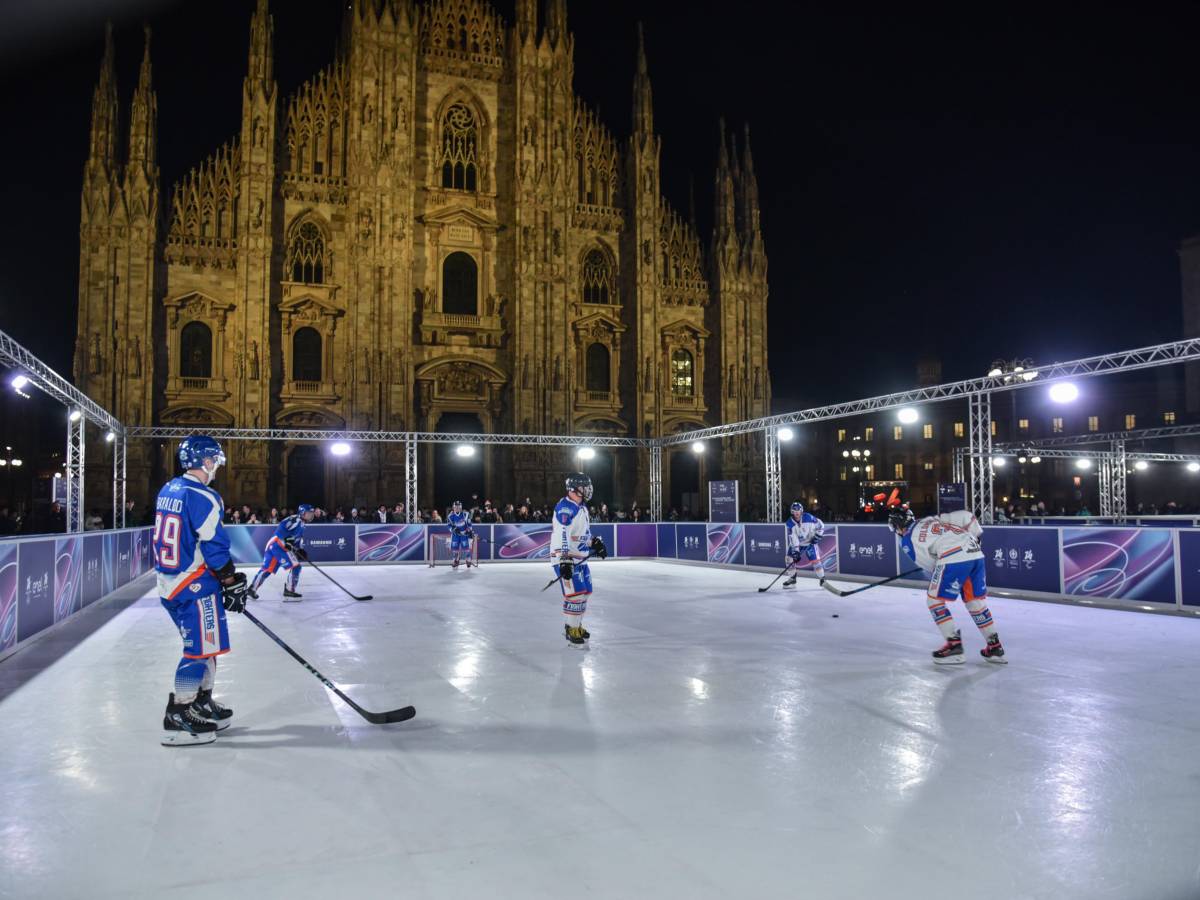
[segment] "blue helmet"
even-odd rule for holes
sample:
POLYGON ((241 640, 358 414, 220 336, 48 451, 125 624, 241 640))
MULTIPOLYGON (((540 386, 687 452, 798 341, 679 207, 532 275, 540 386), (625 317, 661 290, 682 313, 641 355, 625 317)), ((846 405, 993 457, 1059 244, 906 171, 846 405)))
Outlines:
POLYGON ((313 512, 314 508, 311 504, 302 503, 297 506, 297 514, 301 516, 308 512, 313 512))
POLYGON ((799 501, 794 501, 790 506, 790 511, 793 513, 797 512, 804 513, 804 507, 803 503, 799 501))
POLYGON ((575 492, 581 495, 585 503, 591 499, 593 494, 593 487, 591 479, 586 473, 573 473, 568 475, 565 481, 566 489, 570 492, 575 492))
POLYGON ((178 454, 179 461, 185 470, 198 469, 204 469, 204 459, 212 459, 217 466, 225 464, 226 459, 219 442, 207 435, 192 435, 182 441, 179 447, 178 454))

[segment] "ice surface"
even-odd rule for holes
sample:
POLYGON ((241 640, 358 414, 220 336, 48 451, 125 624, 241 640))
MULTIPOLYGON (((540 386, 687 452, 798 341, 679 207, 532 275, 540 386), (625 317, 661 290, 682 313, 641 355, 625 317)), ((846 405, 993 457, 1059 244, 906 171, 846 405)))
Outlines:
POLYGON ((310 571, 302 578, 303 603, 281 604, 282 577, 270 579, 253 611, 363 706, 376 711, 414 703, 419 717, 395 726, 369 726, 249 623, 231 616, 234 652, 220 659, 216 695, 236 710, 235 725, 210 746, 171 750, 158 745, 160 720, 180 645, 167 616, 149 593, 118 616, 94 610, 0 665, 0 895, 7 897, 369 897, 938 898, 1104 898, 1167 900, 1200 897, 1200 621, 994 598, 992 608, 1012 664, 994 667, 977 656, 983 641, 959 603, 952 607, 969 646, 966 666, 934 668, 928 654, 941 643, 920 591, 886 587, 841 600, 802 580, 799 591, 756 593, 771 575, 653 562, 595 563, 588 652, 568 648, 546 564, 495 564, 473 571, 388 566, 329 569, 351 589, 377 598, 356 604, 310 571))

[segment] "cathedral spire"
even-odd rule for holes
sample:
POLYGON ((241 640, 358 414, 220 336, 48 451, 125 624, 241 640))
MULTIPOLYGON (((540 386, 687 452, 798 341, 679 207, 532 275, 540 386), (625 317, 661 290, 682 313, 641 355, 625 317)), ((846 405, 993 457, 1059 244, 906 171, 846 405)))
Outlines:
POLYGON ((556 46, 566 39, 568 30, 567 25, 567 17, 566 0, 548 0, 546 15, 546 33, 552 45, 556 46))
MULTIPOLYGON (((714 217, 713 240, 719 249, 730 239, 736 241, 737 233, 736 214, 735 181, 727 150, 724 117, 719 122, 719 137, 720 141, 718 162, 714 190, 714 217)), ((719 258, 719 253, 713 256, 719 258)))
POLYGON ((156 108, 156 97, 152 87, 150 51, 151 41, 151 31, 148 25, 144 27, 144 52, 140 68, 138 85, 133 96, 131 107, 128 161, 131 167, 135 165, 143 166, 148 173, 155 168, 156 108))
POLYGON ((98 83, 94 91, 89 158, 89 166, 97 165, 111 170, 116 164, 116 143, 118 127, 118 105, 115 66, 115 54, 112 25, 110 21, 106 25, 104 54, 102 59, 98 83))
POLYGON ((637 70, 633 86, 633 131, 637 134, 648 135, 653 133, 653 111, 652 92, 645 53, 642 22, 638 22, 638 53, 637 70))
POLYGON ((270 95, 273 91, 273 21, 268 9, 268 0, 257 0, 257 5, 251 21, 247 74, 244 85, 248 94, 258 88, 264 95, 270 95))
POLYGON ((516 12, 517 30, 522 41, 536 39, 538 27, 538 0, 517 0, 516 12))
POLYGON ((741 191, 744 209, 743 216, 743 225, 745 232, 746 244, 751 245, 761 239, 759 198, 757 180, 754 167, 750 141, 750 130, 748 122, 745 126, 745 148, 744 152, 745 166, 742 176, 741 191))

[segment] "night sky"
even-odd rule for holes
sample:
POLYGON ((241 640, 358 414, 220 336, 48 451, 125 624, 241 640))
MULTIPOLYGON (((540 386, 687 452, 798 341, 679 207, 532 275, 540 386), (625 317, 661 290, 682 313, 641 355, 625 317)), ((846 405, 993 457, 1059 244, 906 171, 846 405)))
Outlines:
MULTIPOLYGON (((983 374, 994 357, 1030 356, 1040 363, 1178 338, 1181 330, 1177 244, 1200 229, 1200 117, 1194 100, 1196 4, 1140 10, 994 7, 936 13, 892 5, 884 10, 830 11, 746 0, 730 4, 574 0, 568 10, 576 42, 576 90, 622 139, 629 132, 637 21, 643 19, 667 195, 686 212, 689 176, 694 177, 702 237, 707 247, 719 115, 737 129, 750 122, 770 268, 770 351, 777 411, 912 387, 918 355, 941 356, 946 380, 983 374)), ((0 300, 1 326, 69 375, 77 294, 79 192, 106 14, 115 19, 121 101, 126 105, 137 80, 143 17, 152 25, 164 203, 172 183, 238 130, 251 0, 190 3, 55 0, 32 10, 0 12, 0 104, 7 137, 0 144, 5 183, 0 300)), ((283 96, 331 60, 344 4, 274 2, 277 76, 283 96)), ((512 0, 495 5, 512 22, 512 0)))

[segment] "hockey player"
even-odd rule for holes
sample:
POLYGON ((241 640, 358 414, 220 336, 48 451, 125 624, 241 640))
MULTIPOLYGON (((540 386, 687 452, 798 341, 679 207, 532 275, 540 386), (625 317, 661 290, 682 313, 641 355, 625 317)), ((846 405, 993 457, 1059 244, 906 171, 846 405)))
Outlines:
POLYGON ((1003 664, 1007 661, 990 612, 987 607, 986 566, 978 541, 983 532, 977 518, 967 510, 916 520, 908 506, 896 505, 889 509, 888 526, 899 536, 902 549, 915 563, 932 576, 926 598, 931 614, 946 640, 945 645, 931 654, 936 664, 960 664, 964 662, 961 635, 946 604, 961 597, 987 642, 980 654, 990 662, 1003 664))
POLYGON ((475 538, 475 534, 471 525, 470 515, 464 511, 462 501, 455 500, 447 517, 447 523, 451 531, 450 548, 452 555, 452 569, 458 569, 463 551, 467 552, 467 568, 471 566, 471 544, 475 538))
POLYGON ((559 579, 563 595, 564 629, 566 639, 571 645, 583 648, 591 635, 582 625, 588 598, 592 591, 592 583, 587 559, 594 556, 603 560, 608 552, 600 538, 591 536, 587 502, 592 498, 593 488, 590 477, 582 473, 573 473, 566 478, 567 495, 555 506, 550 546, 555 574, 559 579))
POLYGON ((211 484, 225 458, 219 443, 209 436, 196 435, 182 441, 177 455, 186 474, 170 479, 157 496, 153 542, 159 597, 183 639, 183 653, 175 672, 175 692, 170 694, 164 718, 162 744, 173 747, 213 742, 217 731, 229 727, 233 712, 211 698, 217 657, 230 651, 225 611, 244 612, 247 590, 245 573, 235 572, 230 553, 230 543, 222 525, 223 502, 211 484))
MULTIPOLYGON (((818 554, 817 545, 824 533, 824 523, 819 518, 805 511, 802 503, 798 501, 791 504, 789 517, 785 522, 788 540, 788 556, 792 566, 798 566, 806 558, 815 563, 813 569, 819 578, 819 584, 824 584, 825 571, 818 554)), ((792 574, 783 584, 783 588, 793 588, 798 581, 794 570, 792 574)))
POLYGON ((258 591, 267 578, 280 567, 289 573, 283 592, 283 602, 298 602, 303 596, 296 591, 302 567, 301 561, 308 557, 303 548, 303 534, 305 525, 312 522, 316 511, 311 505, 302 503, 297 508, 297 512, 279 522, 274 534, 266 544, 262 565, 255 577, 248 592, 251 598, 259 600, 258 591))

